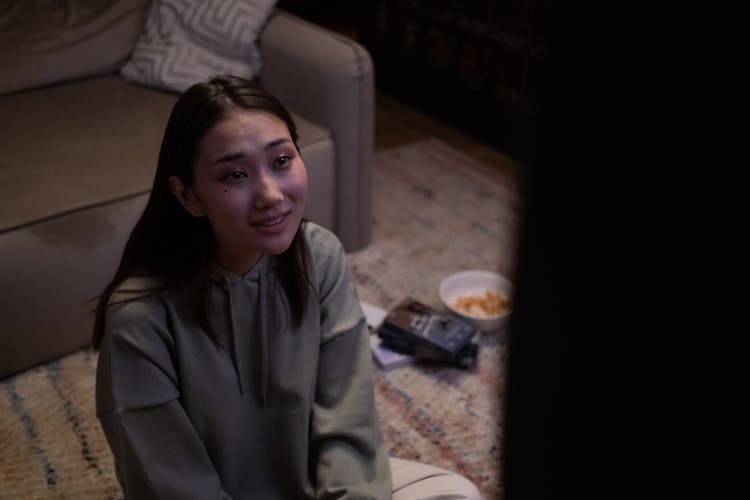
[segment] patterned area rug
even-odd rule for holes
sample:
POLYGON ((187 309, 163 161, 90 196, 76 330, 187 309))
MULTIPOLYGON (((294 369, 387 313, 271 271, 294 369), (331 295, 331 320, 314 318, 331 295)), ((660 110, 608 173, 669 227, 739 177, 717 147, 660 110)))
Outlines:
MULTIPOLYGON (((440 308, 437 290, 441 279, 454 271, 479 268, 499 271, 512 278, 520 200, 514 178, 497 165, 485 165, 433 138, 377 153, 374 177, 374 210, 373 243, 364 250, 348 255, 357 283, 361 300, 387 309, 406 296, 440 308)), ((0 382, 0 499, 114 499, 122 497, 114 475, 111 455, 94 414, 94 382, 96 355, 85 349, 0 382)), ((392 454, 403 458, 414 459, 459 472, 477 483, 486 500, 501 498, 502 484, 499 474, 502 424, 501 419, 506 332, 501 330, 482 335, 478 364, 470 370, 447 367, 414 365, 376 373, 374 380, 377 406, 383 432, 392 454)))
MULTIPOLYGON (((388 310, 407 295, 435 308, 441 307, 437 289, 443 278, 458 270, 481 269, 497 271, 512 279, 520 202, 516 180, 497 165, 484 165, 434 138, 378 154, 374 177, 374 206, 373 245, 351 255, 349 260, 357 281, 361 300, 388 310)), ((506 331, 483 334, 477 366, 469 370, 454 368, 416 365, 377 373, 375 379, 376 402, 384 434, 393 454, 401 458, 414 459, 461 473, 476 483, 486 500, 500 499, 502 488, 499 472, 501 461, 501 410, 506 331)))

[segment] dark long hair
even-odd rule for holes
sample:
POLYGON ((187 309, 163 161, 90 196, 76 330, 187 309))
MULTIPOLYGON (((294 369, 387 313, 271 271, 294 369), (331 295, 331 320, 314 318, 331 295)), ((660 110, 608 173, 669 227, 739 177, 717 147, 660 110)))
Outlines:
MULTIPOLYGON (((199 141, 227 113, 235 108, 268 112, 285 122, 296 147, 297 137, 296 127, 290 114, 281 102, 259 85, 241 77, 222 75, 211 78, 208 82, 193 85, 176 102, 171 112, 163 137, 153 186, 145 209, 129 236, 117 272, 98 298, 92 342, 95 350, 100 347, 105 327, 106 311, 116 289, 130 277, 159 278, 151 287, 138 293, 155 294, 167 289, 174 289, 186 292, 197 321, 214 341, 218 340, 208 321, 207 301, 210 283, 209 279, 212 244, 212 230, 206 217, 192 217, 169 190, 168 183, 170 176, 177 176, 187 187, 192 187, 194 180, 193 164, 199 141)), ((277 274, 290 306, 293 326, 301 323, 310 290, 307 266, 308 251, 300 226, 289 248, 278 257, 277 274)))

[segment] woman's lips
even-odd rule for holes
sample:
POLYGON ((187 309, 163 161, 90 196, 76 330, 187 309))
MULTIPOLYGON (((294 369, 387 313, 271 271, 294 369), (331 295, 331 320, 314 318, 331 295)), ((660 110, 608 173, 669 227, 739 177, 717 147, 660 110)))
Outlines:
POLYGON ((264 232, 270 233, 274 233, 283 230, 285 222, 291 211, 286 212, 273 217, 266 218, 260 221, 254 222, 253 221, 252 225, 257 228, 264 232))
POLYGON ((277 217, 269 219, 267 219, 261 222, 254 223, 253 225, 264 227, 271 226, 278 224, 283 221, 287 214, 282 214, 277 217))

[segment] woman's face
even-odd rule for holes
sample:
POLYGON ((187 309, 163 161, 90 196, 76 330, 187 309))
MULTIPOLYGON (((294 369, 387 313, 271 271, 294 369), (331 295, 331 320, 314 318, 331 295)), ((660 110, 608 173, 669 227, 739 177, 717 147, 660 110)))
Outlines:
POLYGON ((185 187, 177 177, 170 178, 170 188, 186 209, 196 216, 206 216, 212 228, 214 237, 214 259, 220 266, 242 275, 251 268, 263 254, 276 255, 285 251, 290 245, 301 222, 305 206, 308 179, 305 165, 296 148, 285 123, 274 115, 263 111, 233 110, 222 118, 199 142, 194 163, 194 185, 190 188, 185 187))

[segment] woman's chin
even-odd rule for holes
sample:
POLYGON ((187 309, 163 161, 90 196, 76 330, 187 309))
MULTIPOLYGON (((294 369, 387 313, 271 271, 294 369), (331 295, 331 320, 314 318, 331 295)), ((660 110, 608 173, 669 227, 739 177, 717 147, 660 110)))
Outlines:
POLYGON ((298 222, 295 226, 289 225, 281 231, 273 232, 260 232, 256 240, 256 244, 259 246, 262 253, 268 255, 278 255, 284 252, 289 248, 293 241, 299 226, 298 222))

